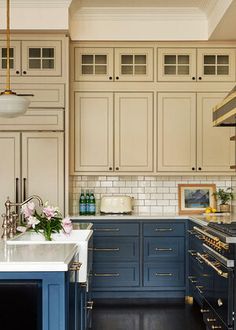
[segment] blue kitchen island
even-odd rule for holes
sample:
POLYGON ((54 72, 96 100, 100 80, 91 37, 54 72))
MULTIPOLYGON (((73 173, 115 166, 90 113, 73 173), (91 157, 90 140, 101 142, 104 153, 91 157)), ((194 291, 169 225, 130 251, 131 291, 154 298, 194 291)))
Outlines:
MULTIPOLYGON (((15 329, 16 324, 21 320, 24 324, 24 318, 31 318, 31 324, 29 321, 29 327, 33 325, 33 330, 69 330, 80 329, 80 299, 77 281, 79 267, 79 263, 75 262, 79 247, 75 244, 15 245, 9 245, 4 242, 0 242, 0 306, 1 328, 8 330, 15 329), (18 320, 16 310, 21 309, 24 315, 19 315, 18 320), (12 300, 8 298, 12 296, 12 300)), ((22 324, 18 324, 18 328, 22 328, 22 324)), ((24 330, 27 330, 24 326, 24 330)))

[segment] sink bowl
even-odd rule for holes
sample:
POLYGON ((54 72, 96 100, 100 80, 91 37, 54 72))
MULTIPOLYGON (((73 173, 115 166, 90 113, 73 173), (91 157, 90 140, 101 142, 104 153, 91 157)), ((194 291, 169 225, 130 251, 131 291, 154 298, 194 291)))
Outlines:
POLYGON ((15 245, 42 244, 76 244, 78 247, 78 261, 82 263, 79 273, 78 280, 80 282, 87 282, 87 278, 88 256, 88 244, 89 240, 92 235, 93 231, 91 230, 79 230, 73 229, 69 235, 64 233, 58 233, 52 234, 52 241, 47 241, 42 234, 29 231, 24 233, 19 234, 11 239, 7 240, 7 244, 15 245))

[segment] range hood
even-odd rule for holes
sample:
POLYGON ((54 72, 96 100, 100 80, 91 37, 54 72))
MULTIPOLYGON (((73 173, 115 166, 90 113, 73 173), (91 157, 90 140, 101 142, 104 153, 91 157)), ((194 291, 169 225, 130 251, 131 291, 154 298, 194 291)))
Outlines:
POLYGON ((213 126, 229 126, 233 127, 236 126, 236 85, 225 98, 218 104, 213 108, 213 126))

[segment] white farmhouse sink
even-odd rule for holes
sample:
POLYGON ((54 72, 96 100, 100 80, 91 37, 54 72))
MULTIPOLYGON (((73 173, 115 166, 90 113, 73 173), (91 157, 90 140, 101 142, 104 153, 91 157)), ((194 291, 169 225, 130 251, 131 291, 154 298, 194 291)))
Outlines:
POLYGON ((11 239, 7 240, 7 244, 15 245, 42 244, 73 244, 71 243, 77 244, 78 248, 79 261, 82 263, 79 273, 79 282, 86 282, 87 280, 88 246, 88 242, 93 232, 92 230, 72 230, 71 234, 58 233, 52 234, 52 241, 47 241, 42 234, 29 231, 20 234, 11 239))

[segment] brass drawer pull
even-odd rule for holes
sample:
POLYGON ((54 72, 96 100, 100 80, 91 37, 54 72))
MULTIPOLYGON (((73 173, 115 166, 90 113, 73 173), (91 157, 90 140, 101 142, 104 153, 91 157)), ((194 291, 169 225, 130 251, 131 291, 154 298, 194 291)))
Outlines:
POLYGON ((120 251, 120 248, 95 248, 92 250, 99 252, 115 252, 120 251))
POLYGON ((188 250, 188 253, 192 256, 196 256, 197 254, 198 253, 194 250, 188 250))
POLYGON ((200 309, 200 312, 203 313, 209 313, 210 311, 211 310, 204 309, 200 309))
POLYGON ((160 232, 174 231, 173 230, 173 228, 155 228, 155 231, 160 232))
POLYGON ((216 320, 217 319, 211 318, 207 318, 207 322, 215 322, 216 320))
POLYGON ((217 326, 216 324, 216 326, 212 325, 211 329, 222 329, 222 327, 221 326, 217 326))
POLYGON ((156 251, 173 251, 173 249, 171 248, 155 248, 156 251))
POLYGON ((94 273, 94 276, 97 277, 118 277, 121 275, 118 273, 94 273))
POLYGON ((121 230, 118 228, 95 228, 92 230, 96 231, 105 232, 117 232, 121 230))
POLYGON ((157 273, 154 275, 159 276, 165 276, 168 277, 166 276, 170 277, 174 275, 171 273, 157 273))
POLYGON ((70 265, 69 270, 72 271, 79 271, 81 267, 82 263, 78 262, 74 262, 70 265))
POLYGON ((93 306, 94 302, 92 301, 88 301, 87 304, 86 308, 92 310, 93 308, 93 306))

